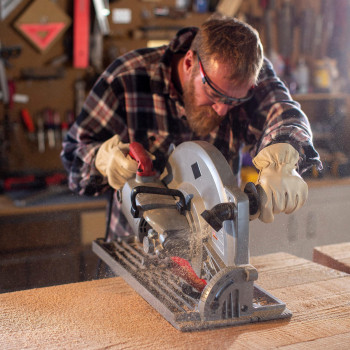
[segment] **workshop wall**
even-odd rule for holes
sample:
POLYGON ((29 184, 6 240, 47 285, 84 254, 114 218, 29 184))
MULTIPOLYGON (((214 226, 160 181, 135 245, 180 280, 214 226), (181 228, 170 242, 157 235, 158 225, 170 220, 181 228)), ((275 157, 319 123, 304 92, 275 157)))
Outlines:
MULTIPOLYGON (((0 22, 0 39, 2 48, 20 48, 20 53, 18 57, 11 57, 5 62, 7 79, 14 83, 15 93, 29 97, 29 101, 25 103, 14 103, 8 106, 0 102, 0 136, 1 140, 0 165, 0 173, 17 172, 58 171, 63 169, 59 156, 61 145, 61 139, 60 128, 63 123, 70 123, 76 117, 86 93, 92 86, 97 76, 113 59, 129 50, 146 46, 150 39, 165 40, 170 38, 178 28, 188 25, 198 25, 207 17, 209 13, 195 13, 195 17, 191 15, 184 16, 184 12, 176 12, 166 15, 166 9, 175 5, 175 1, 150 2, 137 0, 119 1, 111 1, 110 7, 112 11, 116 8, 129 9, 131 14, 131 19, 129 23, 114 23, 109 17, 110 27, 110 35, 103 37, 94 34, 95 13, 92 1, 90 1, 91 23, 90 39, 95 45, 90 54, 90 65, 85 68, 74 68, 72 59, 73 43, 73 15, 74 1, 62 0, 45 0, 53 3, 71 19, 71 24, 65 32, 46 51, 40 51, 20 33, 16 25, 24 15, 37 0, 22 0, 6 18, 0 22), (23 108, 28 112, 34 123, 35 132, 31 134, 23 122, 22 114, 23 108), (43 119, 44 124, 45 140, 45 149, 38 145, 38 135, 40 131, 40 123, 43 119), (49 146, 47 133, 49 128, 56 128, 56 139, 49 146), (54 114, 58 119, 57 126, 47 125, 47 120, 54 119, 54 114), (154 10, 157 6, 164 11, 165 15, 155 15, 154 10), (103 51, 99 53, 98 46, 101 39, 103 51), (158 30, 160 35, 150 33, 158 30)), ((37 16, 37 21, 45 20, 45 9, 37 16)))
MULTIPOLYGON (((207 9, 196 8, 197 1, 187 1, 165 0, 160 1, 132 0, 110 1, 111 14, 108 18, 111 34, 103 36, 96 34, 94 4, 90 0, 91 22, 90 38, 92 45, 89 66, 81 68, 73 67, 73 49, 74 1, 62 0, 42 0, 53 4, 69 18, 70 22, 67 28, 47 50, 39 51, 18 29, 18 24, 31 6, 40 0, 13 1, 19 3, 9 15, 0 22, 0 41, 3 48, 18 46, 21 51, 18 57, 9 58, 6 63, 7 79, 13 82, 16 94, 28 96, 29 102, 9 105, 0 102, 1 172, 59 171, 63 169, 59 156, 61 145, 61 131, 62 123, 71 123, 80 109, 82 101, 98 75, 113 59, 132 49, 167 42, 182 26, 199 25, 215 10, 231 15, 236 15, 246 20, 259 30, 265 47, 265 51, 274 61, 276 68, 288 83, 293 93, 344 93, 340 98, 342 105, 348 108, 347 104, 349 61, 349 44, 347 38, 350 7, 350 0, 312 0, 307 2, 299 0, 291 1, 280 0, 272 1, 247 0, 243 1, 208 1, 207 9), (310 77, 306 90, 300 91, 300 82, 296 82, 291 73, 299 64, 301 58, 306 62, 310 77), (28 112, 34 122, 35 132, 31 133, 22 121, 23 109, 28 112), (45 149, 37 143, 42 120, 45 128, 45 149), (47 125, 46 121, 51 119, 54 123, 56 117, 57 125, 47 125), (184 10, 174 7, 180 4, 188 4, 184 10), (54 140, 48 143, 48 128, 54 140), (330 76, 333 71, 337 78, 330 76)), ((309 101, 304 95, 302 102, 313 120, 314 105, 320 100, 313 98, 309 101)), ((37 17, 38 21, 45 20, 45 10, 37 17)))
MULTIPOLYGON (((55 140, 57 144, 51 147, 46 146, 44 151, 39 153, 37 135, 38 127, 37 123, 44 110, 48 109, 58 112, 62 122, 66 113, 74 108, 74 80, 84 76, 84 72, 72 68, 70 63, 71 39, 71 26, 67 31, 49 50, 42 52, 38 50, 15 28, 15 24, 33 2, 24 0, 0 23, 1 42, 2 48, 17 46, 22 50, 18 57, 8 59, 6 68, 7 78, 14 83, 16 93, 28 96, 29 101, 25 103, 14 103, 11 107, 0 104, 4 138, 2 145, 2 168, 12 171, 51 170, 61 168, 58 159, 60 149, 59 138, 55 140), (35 133, 31 134, 23 124, 21 116, 21 109, 26 109, 32 117, 35 127, 35 133), (60 65, 55 65, 55 60, 65 54, 68 56, 68 61, 60 65), (32 77, 25 78, 25 70, 32 70, 32 77), (8 125, 4 125, 5 114, 8 114, 8 125)), ((70 1, 57 1, 57 6, 71 17, 72 11, 70 1)))

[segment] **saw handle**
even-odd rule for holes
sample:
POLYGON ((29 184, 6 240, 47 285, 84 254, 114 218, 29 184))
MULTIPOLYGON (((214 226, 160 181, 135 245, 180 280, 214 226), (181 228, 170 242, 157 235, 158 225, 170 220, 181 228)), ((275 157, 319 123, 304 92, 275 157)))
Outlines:
POLYGON ((244 191, 248 197, 249 201, 249 211, 250 217, 256 217, 259 215, 260 209, 260 199, 258 191, 258 187, 261 185, 256 186, 253 182, 248 182, 245 187, 244 191))
POLYGON ((182 192, 178 190, 158 187, 144 186, 137 186, 132 189, 131 194, 131 213, 134 218, 140 217, 139 216, 139 209, 136 203, 136 196, 141 193, 164 195, 178 197, 180 198, 179 202, 176 203, 177 208, 181 214, 184 214, 184 212, 187 208, 187 206, 185 198, 182 192))
POLYGON ((129 146, 129 154, 132 158, 136 160, 138 164, 138 170, 137 175, 142 176, 153 176, 155 175, 155 171, 153 169, 153 165, 152 160, 149 155, 147 151, 145 149, 140 143, 136 142, 132 142, 129 146))

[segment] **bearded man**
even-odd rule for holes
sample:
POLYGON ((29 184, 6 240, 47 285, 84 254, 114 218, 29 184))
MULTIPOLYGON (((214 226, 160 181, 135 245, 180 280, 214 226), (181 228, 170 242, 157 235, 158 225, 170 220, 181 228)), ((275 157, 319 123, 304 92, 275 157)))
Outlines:
MULTIPOLYGON (((101 75, 90 92, 79 116, 70 129, 64 141, 61 156, 63 163, 69 174, 69 185, 72 190, 82 195, 99 195, 111 188, 119 190, 127 180, 135 175, 138 165, 128 154, 130 142, 139 141, 154 157, 154 167, 161 174, 167 160, 169 147, 189 140, 204 140, 216 146, 227 160, 239 184, 242 146, 248 145, 255 165, 258 170, 262 201, 259 220, 272 223, 275 214, 282 212, 290 213, 300 208, 307 198, 307 185, 299 175, 312 166, 322 167, 318 154, 312 145, 312 134, 308 120, 283 83, 276 75, 271 64, 263 55, 263 48, 257 32, 249 25, 234 18, 213 15, 199 28, 183 28, 168 45, 155 48, 137 49, 117 58, 101 75)), ((113 200, 109 225, 109 238, 122 237, 133 234, 119 208, 118 200, 113 200)))

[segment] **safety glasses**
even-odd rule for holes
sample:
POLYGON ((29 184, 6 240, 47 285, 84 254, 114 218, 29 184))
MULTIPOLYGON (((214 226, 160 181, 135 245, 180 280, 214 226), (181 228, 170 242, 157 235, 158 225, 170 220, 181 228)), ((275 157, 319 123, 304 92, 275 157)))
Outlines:
POLYGON ((218 98, 217 103, 220 103, 233 106, 236 106, 245 102, 251 99, 254 93, 253 87, 250 89, 247 96, 242 98, 236 98, 228 96, 224 94, 215 88, 210 81, 209 77, 206 74, 203 67, 200 57, 197 52, 197 54, 198 60, 200 73, 202 78, 202 81, 204 85, 206 84, 217 94, 218 98))

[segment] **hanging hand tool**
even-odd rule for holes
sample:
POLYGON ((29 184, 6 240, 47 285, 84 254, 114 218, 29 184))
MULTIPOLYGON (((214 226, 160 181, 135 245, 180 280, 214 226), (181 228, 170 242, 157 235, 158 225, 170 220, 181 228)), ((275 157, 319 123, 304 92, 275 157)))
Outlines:
POLYGON ((54 111, 53 112, 53 124, 55 143, 55 147, 57 148, 61 148, 61 120, 60 113, 56 110, 54 111))
POLYGON ((294 8, 291 0, 283 0, 281 9, 278 18, 278 35, 279 51, 286 62, 290 61, 293 50, 294 30, 294 8))
POLYGON ((22 120, 25 126, 28 133, 28 136, 29 140, 34 141, 35 139, 35 126, 32 118, 30 113, 28 109, 25 108, 21 110, 21 114, 22 120))
POLYGON ((44 125, 47 137, 48 145, 48 147, 52 149, 55 148, 56 142, 55 138, 54 123, 54 113, 52 109, 48 108, 46 108, 43 113, 44 121, 44 125))
POLYGON ((7 47, 3 47, 0 41, 0 86, 3 104, 4 104, 4 112, 0 127, 0 167, 6 171, 8 164, 8 154, 10 146, 11 131, 10 114, 10 110, 13 105, 14 87, 14 83, 9 81, 7 77, 6 70, 6 65, 9 65, 8 60, 11 58, 15 58, 19 56, 21 52, 21 48, 18 46, 7 47))
POLYGON ((39 153, 44 153, 45 151, 45 135, 44 120, 43 116, 41 115, 42 114, 38 115, 36 119, 37 123, 37 133, 38 149, 39 153))
POLYGON ((0 19, 1 21, 7 18, 10 14, 22 1, 23 0, 1 0, 0 3, 0 19))

